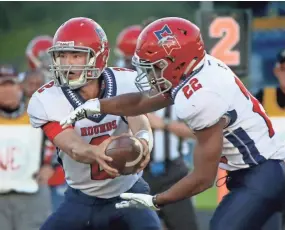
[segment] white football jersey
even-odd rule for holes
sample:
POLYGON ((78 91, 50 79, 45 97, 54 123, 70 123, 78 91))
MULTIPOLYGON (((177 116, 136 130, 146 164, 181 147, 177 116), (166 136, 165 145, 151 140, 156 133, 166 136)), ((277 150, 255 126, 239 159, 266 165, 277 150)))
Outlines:
MULTIPOLYGON (((141 177, 141 173, 133 175, 121 176, 111 179, 105 171, 100 170, 98 163, 92 165, 80 163, 74 160, 65 153, 59 150, 59 157, 62 162, 67 183, 73 188, 78 189, 89 195, 104 198, 109 198, 117 196, 131 188, 137 180, 141 177)), ((51 81, 36 92, 31 99, 28 108, 31 124, 37 128, 50 121, 60 121, 76 108, 85 102, 83 98, 78 93, 67 88, 62 88, 54 86, 54 82, 51 81)), ((88 143, 97 145, 110 136, 128 132, 129 128, 124 117, 102 114, 98 114, 79 121, 75 123, 74 130, 88 143)), ((117 68, 107 68, 103 73, 104 82, 105 88, 102 92, 102 97, 107 98, 126 93, 134 92, 138 91, 134 83, 135 78, 137 75, 136 71, 117 68)))
POLYGON ((261 163, 267 159, 285 159, 285 147, 275 131, 261 104, 253 97, 226 64, 210 55, 206 55, 204 63, 195 69, 195 71, 183 82, 178 86, 172 90, 172 96, 174 100, 176 113, 179 118, 184 120, 192 130, 200 130, 213 125, 219 121, 222 116, 228 119, 227 127, 224 128, 224 138, 223 149, 220 167, 231 171, 243 168, 247 168, 261 163))

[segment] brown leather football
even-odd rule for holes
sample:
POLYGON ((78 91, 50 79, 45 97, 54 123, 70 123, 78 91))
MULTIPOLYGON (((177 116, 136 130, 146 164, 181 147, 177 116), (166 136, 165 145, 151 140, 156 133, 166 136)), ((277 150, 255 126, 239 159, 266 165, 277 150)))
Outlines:
POLYGON ((106 155, 112 157, 113 161, 108 163, 110 166, 117 169, 121 175, 125 175, 134 174, 139 167, 141 163, 144 159, 143 152, 143 145, 140 141, 140 140, 132 136, 121 136, 111 141, 107 147, 105 153, 106 155))

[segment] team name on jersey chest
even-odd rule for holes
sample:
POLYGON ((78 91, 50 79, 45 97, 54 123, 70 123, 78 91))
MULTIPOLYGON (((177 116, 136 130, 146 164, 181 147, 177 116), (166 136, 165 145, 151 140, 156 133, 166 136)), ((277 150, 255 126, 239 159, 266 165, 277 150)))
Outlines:
POLYGON ((80 135, 83 136, 91 136, 101 134, 112 131, 112 130, 116 130, 118 126, 117 125, 117 120, 112 120, 114 121, 111 121, 97 125, 96 125, 85 127, 80 128, 80 135))

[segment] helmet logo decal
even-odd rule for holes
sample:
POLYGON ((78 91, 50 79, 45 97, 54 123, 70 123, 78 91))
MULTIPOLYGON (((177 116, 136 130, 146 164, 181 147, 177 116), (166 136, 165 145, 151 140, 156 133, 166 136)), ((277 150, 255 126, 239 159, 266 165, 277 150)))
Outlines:
POLYGON ((156 31, 153 32, 156 37, 158 40, 158 44, 163 47, 168 56, 169 55, 170 55, 173 50, 177 49, 181 49, 181 46, 175 36, 170 29, 167 24, 160 30, 156 31))

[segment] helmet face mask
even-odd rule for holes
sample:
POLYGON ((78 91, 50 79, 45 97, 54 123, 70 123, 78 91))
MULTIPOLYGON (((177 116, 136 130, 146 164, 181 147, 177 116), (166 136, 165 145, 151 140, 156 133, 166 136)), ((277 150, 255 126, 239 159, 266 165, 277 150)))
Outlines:
POLYGON ((109 54, 109 46, 107 38, 104 31, 97 23, 90 19, 86 18, 73 18, 64 23, 57 31, 54 37, 53 45, 48 51, 52 58, 51 72, 56 85, 60 87, 68 87, 71 89, 77 89, 87 84, 89 80, 93 80, 99 78, 102 72, 107 65, 109 54), (65 60, 65 58, 72 59, 70 63, 65 60), (73 59, 74 55, 79 57, 73 59))
POLYGON ((76 89, 81 87, 87 84, 88 80, 91 80, 99 78, 101 73, 100 69, 96 68, 96 56, 95 51, 89 48, 83 47, 77 47, 75 46, 71 49, 66 48, 59 46, 53 46, 49 51, 52 55, 52 62, 50 71, 54 77, 55 84, 60 87, 68 87, 72 89, 76 89), (84 54, 86 58, 85 64, 69 64, 61 63, 61 59, 60 54, 63 53, 72 53, 77 52, 84 54), (80 72, 80 75, 75 79, 71 77, 72 73, 77 73, 80 72))
POLYGON ((165 60, 159 60, 155 62, 151 63, 143 60, 141 60, 136 56, 134 56, 132 60, 132 64, 136 67, 138 74, 138 75, 135 80, 135 84, 136 86, 139 90, 140 91, 144 93, 148 92, 147 96, 151 98, 156 96, 161 95, 169 91, 172 87, 172 83, 165 78, 163 76, 164 70, 167 68, 168 64, 165 60))

